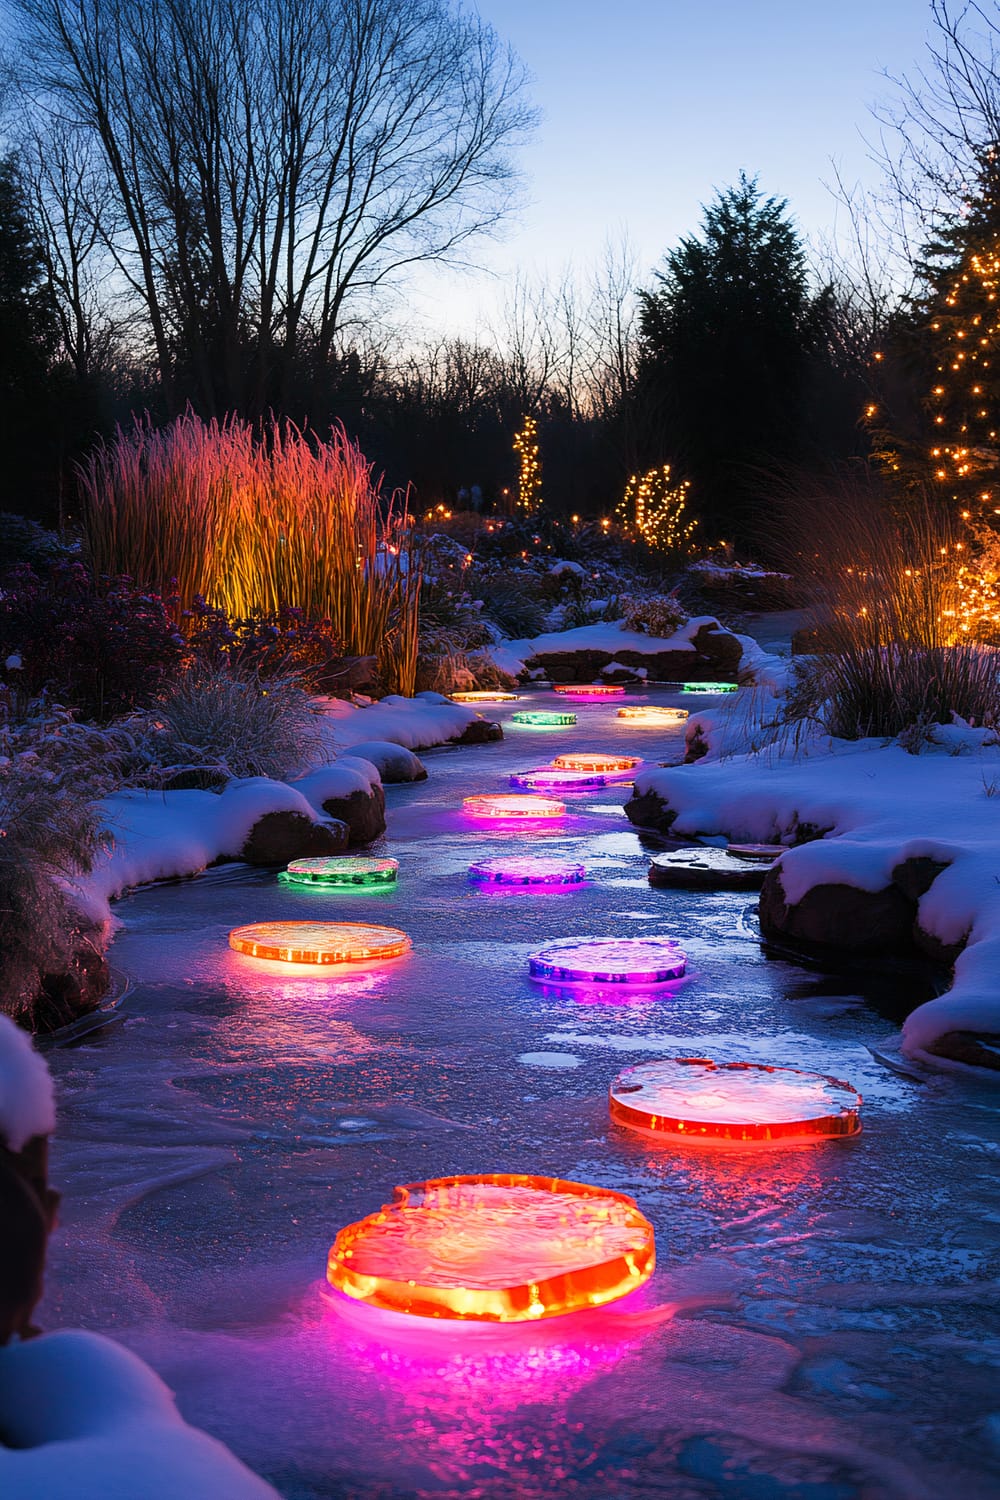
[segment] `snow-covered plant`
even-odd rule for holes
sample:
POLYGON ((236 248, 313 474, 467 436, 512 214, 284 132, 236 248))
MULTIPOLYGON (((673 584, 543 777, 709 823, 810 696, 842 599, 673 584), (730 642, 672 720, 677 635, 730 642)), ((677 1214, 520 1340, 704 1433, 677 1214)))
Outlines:
POLYGON ((54 767, 35 751, 6 737, 6 752, 0 759, 0 1009, 31 1024, 42 996, 44 976, 64 970, 70 962, 80 925, 68 902, 61 882, 89 869, 101 839, 98 814, 85 789, 81 792, 71 771, 54 767))
POLYGON ((666 594, 624 595, 619 598, 620 615, 627 629, 657 637, 671 637, 686 621, 688 616, 674 593, 666 594))
POLYGON ((226 666, 192 668, 164 693, 154 711, 157 750, 163 764, 214 767, 234 777, 265 776, 282 779, 325 757, 320 717, 313 701, 293 675, 262 678, 256 671, 226 666))

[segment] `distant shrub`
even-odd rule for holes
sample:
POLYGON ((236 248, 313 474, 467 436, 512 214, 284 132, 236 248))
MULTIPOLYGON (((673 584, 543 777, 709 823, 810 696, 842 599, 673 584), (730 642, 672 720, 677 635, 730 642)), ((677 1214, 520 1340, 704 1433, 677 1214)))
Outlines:
POLYGON ((546 609, 541 598, 538 580, 531 575, 500 570, 478 574, 473 584, 483 601, 483 611, 508 636, 515 639, 529 638, 541 633, 546 627, 546 609))
POLYGON ((265 776, 282 780, 325 756, 319 714, 297 678, 292 675, 264 677, 248 667, 202 665, 193 667, 163 693, 151 715, 155 728, 150 751, 164 767, 210 767, 236 777, 265 776))
POLYGON ((44 570, 57 562, 70 560, 70 550, 55 533, 44 528, 32 519, 11 512, 0 512, 0 576, 21 563, 38 570, 44 570))
POLYGON ((139 589, 127 578, 110 579, 98 590, 84 567, 78 563, 61 563, 42 576, 26 566, 17 567, 4 578, 0 590, 0 671, 6 684, 30 700, 44 691, 89 719, 103 721, 153 699, 166 680, 178 671, 183 658, 184 642, 172 620, 167 600, 139 589))
POLYGON ((29 1026, 35 1022, 45 977, 68 967, 80 924, 59 882, 89 870, 100 842, 99 820, 90 796, 94 788, 69 765, 62 767, 38 753, 39 730, 12 723, 0 699, 0 892, 0 1008, 29 1026))
POLYGON ((664 594, 652 594, 643 596, 625 595, 619 597, 618 602, 620 613, 627 629, 656 637, 671 637, 689 617, 675 594, 664 594))
POLYGON ((244 619, 230 619, 223 609, 209 605, 197 595, 189 611, 183 612, 188 652, 195 662, 214 668, 233 667, 255 672, 263 678, 294 673, 303 687, 316 686, 335 669, 342 656, 342 648, 329 619, 308 621, 301 610, 285 606, 271 614, 244 619))

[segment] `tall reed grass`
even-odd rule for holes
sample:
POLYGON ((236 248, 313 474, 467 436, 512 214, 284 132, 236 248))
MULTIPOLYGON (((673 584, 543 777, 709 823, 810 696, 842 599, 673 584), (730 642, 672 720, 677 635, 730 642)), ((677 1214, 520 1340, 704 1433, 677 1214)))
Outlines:
POLYGON ((806 586, 816 647, 788 700, 791 716, 814 718, 828 732, 844 738, 889 737, 959 716, 978 726, 1000 723, 1000 655, 993 647, 960 634, 957 603, 964 560, 963 542, 949 513, 930 499, 912 502, 904 512, 892 512, 871 479, 845 474, 819 488, 800 490, 788 518, 793 548, 792 566, 806 586))
POLYGON ((404 497, 384 498, 369 463, 340 427, 324 442, 286 422, 271 420, 259 430, 236 417, 206 423, 190 412, 160 431, 146 418, 97 448, 81 469, 85 529, 95 574, 110 576, 126 574, 147 589, 176 592, 181 615, 198 595, 237 618, 274 613, 283 606, 298 608, 311 620, 329 619, 347 655, 377 656, 386 688, 412 694, 415 680, 422 568, 404 497))

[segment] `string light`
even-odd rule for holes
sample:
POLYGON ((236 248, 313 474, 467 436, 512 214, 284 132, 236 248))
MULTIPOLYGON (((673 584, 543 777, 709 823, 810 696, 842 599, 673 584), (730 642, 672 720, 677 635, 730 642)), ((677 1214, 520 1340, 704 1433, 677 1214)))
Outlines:
POLYGON ((526 515, 533 515, 542 505, 542 482, 537 420, 527 413, 523 418, 522 426, 513 439, 513 450, 519 456, 520 467, 518 489, 517 510, 526 515))
POLYGON ((626 535, 643 541, 649 546, 658 550, 687 550, 698 523, 693 519, 685 519, 686 499, 690 486, 690 481, 672 481, 670 464, 654 468, 640 475, 632 475, 627 483, 622 500, 616 511, 626 535))

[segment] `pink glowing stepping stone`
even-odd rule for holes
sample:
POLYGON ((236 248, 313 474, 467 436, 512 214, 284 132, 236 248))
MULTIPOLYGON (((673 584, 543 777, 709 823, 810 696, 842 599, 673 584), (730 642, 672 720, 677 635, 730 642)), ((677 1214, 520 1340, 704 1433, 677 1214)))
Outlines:
POLYGON ((554 799, 522 794, 483 794, 463 798, 463 812, 478 818, 513 821, 530 820, 553 820, 562 817, 566 811, 565 804, 554 799))

